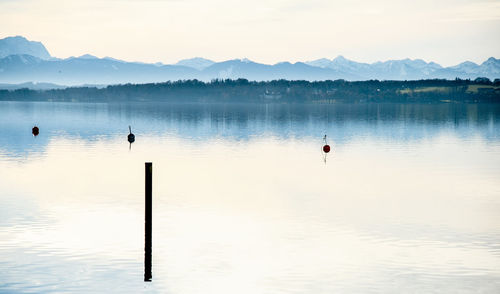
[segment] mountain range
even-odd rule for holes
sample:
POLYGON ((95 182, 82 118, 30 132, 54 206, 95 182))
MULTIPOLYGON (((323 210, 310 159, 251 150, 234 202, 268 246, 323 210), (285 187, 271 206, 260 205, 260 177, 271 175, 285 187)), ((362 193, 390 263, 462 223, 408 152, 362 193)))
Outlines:
POLYGON ((136 62, 129 62, 108 57, 100 58, 87 54, 82 56, 63 59, 52 57, 42 43, 30 41, 23 37, 17 36, 0 39, 0 83, 9 84, 18 84, 30 82, 34 88, 40 83, 46 87, 48 83, 67 86, 88 84, 95 85, 160 82, 187 79, 196 79, 206 81, 214 79, 232 79, 243 78, 260 81, 281 79, 296 80, 333 80, 337 79, 354 80, 368 80, 373 79, 388 80, 447 79, 474 79, 478 77, 485 77, 492 80, 500 77, 500 59, 491 57, 481 64, 466 61, 455 66, 443 67, 439 64, 418 59, 389 60, 384 62, 362 63, 350 60, 340 56, 333 59, 321 59, 297 63, 282 62, 272 65, 257 63, 244 58, 218 62, 198 57, 179 61, 175 64, 167 65, 160 63, 151 64, 136 62))

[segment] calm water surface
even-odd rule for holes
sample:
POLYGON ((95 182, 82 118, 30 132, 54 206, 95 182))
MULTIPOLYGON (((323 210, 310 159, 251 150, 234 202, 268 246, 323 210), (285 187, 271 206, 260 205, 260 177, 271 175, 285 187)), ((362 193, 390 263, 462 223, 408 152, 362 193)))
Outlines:
POLYGON ((115 292, 182 293, 500 293, 500 107, 496 105, 382 105, 239 105, 99 104, 0 102, 0 293, 69 293, 115 292), (144 284, 144 164, 153 161, 153 282, 144 284), (324 133, 333 147, 325 160, 321 151, 324 133), (129 124, 137 138, 130 148, 127 141, 129 124), (30 131, 35 123, 40 127, 40 135, 34 138, 30 131))

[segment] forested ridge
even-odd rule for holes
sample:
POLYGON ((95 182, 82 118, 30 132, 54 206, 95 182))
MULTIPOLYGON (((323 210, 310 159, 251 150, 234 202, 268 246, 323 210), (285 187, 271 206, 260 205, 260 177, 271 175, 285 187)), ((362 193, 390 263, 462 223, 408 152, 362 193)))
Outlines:
POLYGON ((20 89, 14 90, 0 90, 0 101, 46 101, 91 102, 161 101, 168 102, 235 102, 296 103, 324 103, 347 102, 355 103, 376 102, 500 102, 500 80, 491 81, 485 78, 480 78, 473 80, 443 80, 439 79, 404 81, 381 81, 377 80, 357 81, 333 80, 312 82, 300 80, 278 80, 262 82, 250 81, 243 79, 212 80, 211 82, 204 82, 197 80, 183 80, 172 82, 140 84, 133 84, 111 85, 103 88, 89 87, 72 87, 63 89, 41 90, 20 89))

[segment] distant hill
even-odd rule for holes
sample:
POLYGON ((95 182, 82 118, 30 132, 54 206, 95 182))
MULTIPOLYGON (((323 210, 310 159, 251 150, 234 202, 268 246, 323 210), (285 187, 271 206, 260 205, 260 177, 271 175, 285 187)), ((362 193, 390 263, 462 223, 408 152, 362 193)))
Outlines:
POLYGON ((166 65, 159 63, 151 64, 118 60, 110 57, 100 58, 87 54, 81 56, 64 59, 52 58, 41 43, 29 41, 22 37, 9 37, 0 40, 0 83, 19 84, 28 82, 43 83, 50 83, 67 86, 89 84, 103 85, 107 84, 146 83, 190 79, 209 81, 213 79, 231 79, 244 78, 249 80, 262 81, 282 79, 311 81, 344 79, 349 81, 374 79, 382 80, 456 79, 474 79, 478 77, 485 77, 493 80, 500 77, 500 60, 492 57, 479 65, 469 61, 450 67, 443 67, 436 63, 417 59, 390 60, 382 62, 362 63, 350 60, 340 56, 333 59, 324 58, 312 61, 291 63, 283 62, 272 65, 257 63, 244 58, 218 62, 198 57, 184 60, 172 65, 166 65))
POLYGON ((361 80, 371 79, 388 80, 410 80, 436 78, 452 79, 457 78, 467 78, 474 79, 478 77, 486 77, 490 79, 500 78, 500 60, 492 57, 487 60, 480 65, 467 61, 455 66, 445 68, 434 62, 426 62, 420 59, 410 60, 412 59, 395 60, 391 60, 383 62, 376 62, 371 64, 352 61, 340 56, 331 60, 325 58, 312 61, 306 63, 313 66, 332 69, 340 72, 344 72, 347 77, 349 75, 358 77, 361 80))
POLYGON ((10 55, 25 54, 37 57, 41 59, 50 59, 51 57, 49 53, 42 43, 40 42, 29 41, 25 38, 21 36, 17 36, 13 37, 8 37, 0 40, 0 59, 10 55))
POLYGON ((193 58, 181 60, 174 65, 178 65, 183 66, 194 68, 201 71, 202 70, 214 64, 215 63, 214 61, 198 57, 193 58))
POLYGON ((67 88, 66 86, 56 85, 58 84, 45 83, 41 83, 25 82, 27 83, 15 84, 0 84, 0 89, 12 90, 19 89, 28 89, 37 90, 56 89, 62 89, 67 88))
POLYGON ((167 65, 160 66, 149 64, 125 62, 109 59, 103 59, 83 57, 72 57, 67 59, 57 60, 44 60, 28 55, 11 55, 0 60, 0 83, 22 83, 28 81, 51 83, 68 86, 86 84, 115 84, 132 82, 136 83, 159 82, 169 80, 187 79, 197 74, 197 70, 188 67, 167 65))

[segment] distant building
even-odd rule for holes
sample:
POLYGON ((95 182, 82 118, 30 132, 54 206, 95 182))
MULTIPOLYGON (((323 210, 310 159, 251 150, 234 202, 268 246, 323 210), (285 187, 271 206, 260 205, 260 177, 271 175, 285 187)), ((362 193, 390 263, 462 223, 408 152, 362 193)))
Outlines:
POLYGON ((281 99, 282 98, 282 94, 280 92, 276 91, 270 91, 266 89, 265 93, 263 94, 263 98, 273 100, 281 99))

